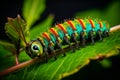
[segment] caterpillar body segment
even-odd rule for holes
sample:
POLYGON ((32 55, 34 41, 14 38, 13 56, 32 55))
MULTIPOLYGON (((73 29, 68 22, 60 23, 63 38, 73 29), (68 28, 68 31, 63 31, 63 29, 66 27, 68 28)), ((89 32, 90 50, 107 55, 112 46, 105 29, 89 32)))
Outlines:
POLYGON ((40 57, 46 57, 46 61, 47 60, 49 59, 47 58, 50 54, 54 54, 53 58, 57 59, 56 55, 58 54, 54 52, 58 49, 60 49, 64 56, 66 55, 64 51, 62 46, 65 45, 69 45, 69 46, 71 50, 75 51, 74 47, 73 49, 72 47, 72 43, 74 43, 76 47, 76 48, 80 49, 81 46, 85 46, 86 41, 89 39, 90 39, 90 40, 93 44, 95 43, 95 39, 98 37, 101 42, 103 40, 103 36, 108 36, 110 28, 109 29, 109 25, 105 22, 95 19, 80 19, 79 18, 72 20, 68 20, 63 23, 56 24, 54 28, 51 28, 45 32, 43 32, 41 36, 35 40, 33 40, 28 44, 30 45, 26 46, 26 52, 31 58, 40 57))

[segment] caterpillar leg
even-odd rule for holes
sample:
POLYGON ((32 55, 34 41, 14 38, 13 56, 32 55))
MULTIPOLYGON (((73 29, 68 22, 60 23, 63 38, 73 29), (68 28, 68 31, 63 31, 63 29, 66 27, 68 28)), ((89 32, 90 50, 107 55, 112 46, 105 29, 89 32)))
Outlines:
POLYGON ((103 40, 101 31, 99 29, 98 32, 97 31, 99 38, 99 40, 102 41, 103 40))
POLYGON ((105 36, 109 36, 109 32, 108 31, 104 31, 105 36))
POLYGON ((72 38, 75 43, 76 48, 80 49, 80 47, 77 41, 77 39, 74 32, 72 35, 72 38))
POLYGON ((75 51, 74 47, 73 49, 72 47, 70 43, 70 42, 66 36, 64 38, 65 42, 69 45, 70 49, 73 50, 74 53, 75 51))
POLYGON ((92 44, 95 44, 93 31, 91 29, 90 33, 90 37, 92 44))
POLYGON ((55 42, 57 43, 58 48, 62 51, 64 57, 65 56, 66 56, 65 52, 63 51, 62 47, 59 42, 60 41, 55 42))
POLYGON ((54 46, 49 45, 49 49, 51 50, 51 53, 53 53, 54 59, 57 60, 57 56, 53 47, 54 46))
POLYGON ((85 48, 85 36, 83 30, 80 35, 81 40, 82 42, 82 44, 85 48))
POLYGON ((44 47, 45 59, 47 63, 48 61, 48 51, 46 47, 44 47))

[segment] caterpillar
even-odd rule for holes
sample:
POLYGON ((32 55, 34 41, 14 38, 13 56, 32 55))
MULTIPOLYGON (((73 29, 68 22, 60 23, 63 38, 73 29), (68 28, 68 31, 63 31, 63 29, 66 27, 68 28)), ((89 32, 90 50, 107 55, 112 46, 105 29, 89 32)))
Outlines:
POLYGON ((66 55, 64 51, 62 46, 64 45, 68 45, 69 46, 71 50, 75 51, 75 49, 79 48, 80 50, 81 46, 85 46, 86 45, 86 41, 89 40, 90 40, 91 43, 94 44, 96 39, 100 39, 98 40, 102 41, 104 36, 109 36, 110 27, 109 26, 106 22, 96 19, 88 19, 90 18, 86 19, 76 18, 72 20, 67 20, 62 23, 57 24, 53 27, 48 29, 47 31, 42 33, 37 39, 33 40, 32 40, 28 43, 27 44, 26 48, 26 52, 31 58, 40 57, 38 58, 46 57, 46 61, 48 59, 47 57, 51 54, 53 54, 55 59, 57 59, 56 55, 58 54, 54 52, 56 51, 54 50, 60 49, 58 50, 62 50, 61 51, 64 56, 66 55), (75 43, 75 48, 72 47, 72 43, 75 43), (81 43, 82 45, 79 44, 81 43))

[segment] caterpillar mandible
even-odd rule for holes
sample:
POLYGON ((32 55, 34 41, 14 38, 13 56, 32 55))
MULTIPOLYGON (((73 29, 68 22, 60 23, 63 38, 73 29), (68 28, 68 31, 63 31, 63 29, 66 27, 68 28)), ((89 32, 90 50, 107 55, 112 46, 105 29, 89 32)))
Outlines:
POLYGON ((83 46, 87 45, 85 44, 88 39, 92 42, 93 45, 95 43, 96 38, 100 40, 101 41, 103 40, 103 36, 109 36, 110 27, 109 26, 106 22, 96 19, 83 19, 77 18, 73 20, 66 20, 65 22, 54 25, 56 26, 52 28, 50 28, 45 32, 42 33, 40 37, 39 36, 36 40, 32 40, 27 44, 26 48, 26 52, 31 58, 40 57, 38 58, 45 57, 46 57, 46 61, 48 58, 47 58, 50 54, 54 54, 54 58, 57 59, 56 55, 58 54, 54 52, 56 51, 54 50, 60 49, 58 50, 62 50, 61 51, 64 56, 66 55, 62 47, 64 45, 69 45, 70 49, 74 51, 75 51, 75 48, 72 48, 71 43, 75 43, 76 48, 80 49, 81 47, 80 42, 82 45, 83 46))

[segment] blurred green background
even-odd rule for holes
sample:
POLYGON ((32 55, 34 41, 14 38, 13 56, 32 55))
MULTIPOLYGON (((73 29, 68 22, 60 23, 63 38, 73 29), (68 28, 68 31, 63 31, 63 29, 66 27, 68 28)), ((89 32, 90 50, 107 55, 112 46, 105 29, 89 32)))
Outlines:
MULTIPOLYGON (((111 26, 119 25, 120 23, 120 1, 118 0, 47 0, 42 4, 46 6, 44 6, 43 11, 40 15, 37 21, 33 24, 32 23, 32 27, 36 26, 37 24, 41 23, 47 18, 49 14, 52 14, 54 17, 54 21, 53 21, 51 26, 55 24, 55 23, 62 22, 66 19, 71 19, 75 17, 79 17, 86 18, 90 17, 92 18, 96 18, 107 21, 110 25, 111 26)), ((66 78, 63 79, 68 80, 76 80, 83 79, 81 80, 95 79, 99 80, 103 79, 112 80, 116 78, 119 78, 119 76, 120 75, 116 74, 120 72, 119 66, 120 68, 120 62, 119 64, 120 58, 120 56, 115 56, 117 57, 112 57, 102 63, 98 63, 97 61, 92 61, 92 63, 85 67, 80 71, 77 73, 66 78), (106 66, 102 66, 101 64, 105 64, 103 63, 108 64, 107 69, 106 66)), ((7 20, 7 17, 16 17, 17 14, 20 14, 23 18, 22 12, 23 8, 23 4, 24 0, 5 0, 0 3, 0 23, 0 40, 9 40, 7 36, 5 34, 4 25, 7 20)), ((45 22, 44 24, 46 24, 45 22)), ((46 27, 48 27, 47 25, 46 27)))

